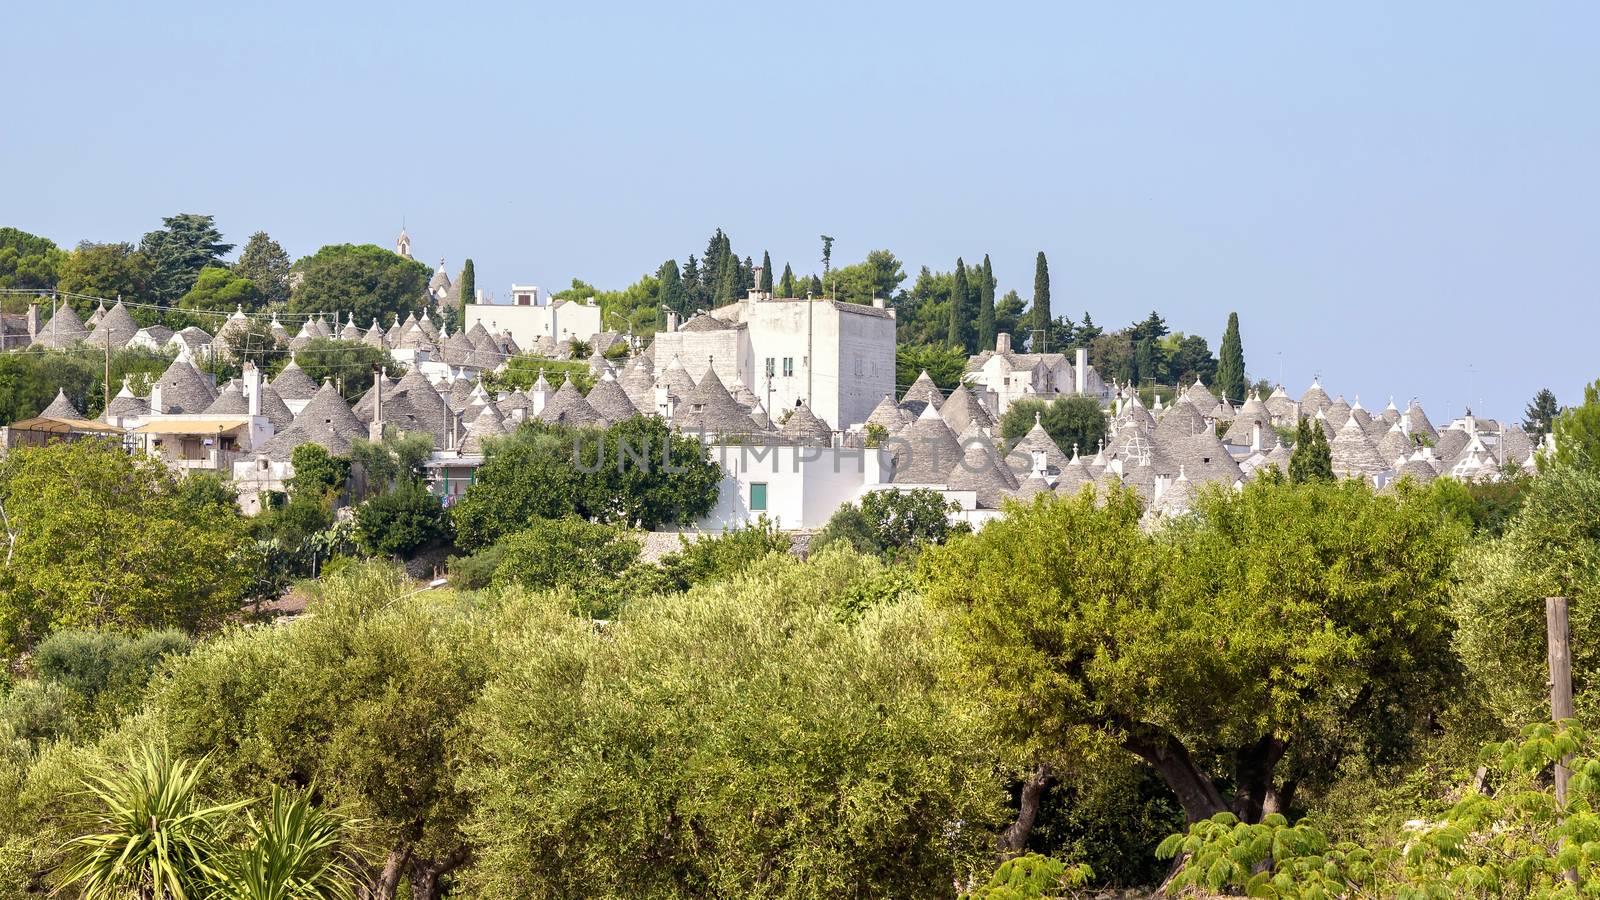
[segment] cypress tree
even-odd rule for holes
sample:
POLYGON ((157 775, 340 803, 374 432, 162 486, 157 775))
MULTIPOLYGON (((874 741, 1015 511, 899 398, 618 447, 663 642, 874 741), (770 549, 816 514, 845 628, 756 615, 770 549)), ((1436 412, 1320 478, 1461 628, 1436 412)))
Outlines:
POLYGON ((1216 386, 1220 394, 1234 403, 1241 403, 1245 400, 1246 381, 1244 360, 1237 313, 1230 312, 1224 336, 1221 343, 1219 362, 1216 377, 1216 386))
POLYGON ((809 293, 814 297, 821 298, 824 292, 823 283, 819 277, 813 274, 810 281, 809 293))
POLYGON ((787 298, 795 297, 795 281, 790 264, 786 262, 779 285, 778 295, 787 298))
POLYGON ((1034 282, 1034 293, 1032 309, 1032 327, 1034 334, 1043 346, 1031 348, 1036 352, 1044 352, 1048 350, 1047 337, 1051 322, 1050 305, 1050 280, 1046 257, 1043 251, 1039 251, 1036 258, 1036 270, 1034 282))
POLYGON ((1297 425, 1295 443, 1291 453, 1289 477, 1292 483, 1305 483, 1315 481, 1334 481, 1331 459, 1331 449, 1321 425, 1311 418, 1302 418, 1297 425))
POLYGON ((978 351, 994 347, 996 334, 994 291, 995 287, 989 255, 985 254, 979 277, 979 299, 976 347, 978 351))
POLYGON ((473 259, 467 258, 464 263, 461 272, 458 285, 459 291, 459 300, 461 305, 475 303, 475 271, 473 259))
POLYGON ((970 322, 968 306, 970 293, 966 268, 962 259, 958 258, 950 299, 950 310, 947 334, 947 343, 951 346, 970 352, 969 344, 970 322))
POLYGON ((762 273, 758 287, 759 290, 770 295, 773 289, 773 276, 771 260, 769 253, 764 250, 762 264, 762 273))
MULTIPOLYGON (((669 259, 662 264, 658 271, 658 313, 660 313, 659 307, 664 306, 680 314, 684 314, 687 300, 685 288, 676 261, 669 259)), ((663 328, 665 323, 664 313, 657 317, 663 328)))

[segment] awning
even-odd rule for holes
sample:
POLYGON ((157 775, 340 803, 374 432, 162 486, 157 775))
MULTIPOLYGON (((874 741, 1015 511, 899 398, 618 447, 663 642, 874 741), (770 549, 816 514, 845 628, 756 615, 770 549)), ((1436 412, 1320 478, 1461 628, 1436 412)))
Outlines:
POLYGON ((15 421, 6 426, 14 430, 24 430, 63 433, 76 432, 109 433, 121 433, 123 429, 96 421, 66 418, 37 417, 15 421))
POLYGON ((156 419, 133 429, 133 433, 154 434, 199 435, 216 435, 249 424, 251 417, 200 417, 170 416, 156 419))

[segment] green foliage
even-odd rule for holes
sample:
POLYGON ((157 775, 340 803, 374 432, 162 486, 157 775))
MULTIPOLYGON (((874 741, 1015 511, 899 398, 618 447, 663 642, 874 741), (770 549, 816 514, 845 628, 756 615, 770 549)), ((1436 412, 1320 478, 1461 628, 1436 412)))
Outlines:
POLYGON ((538 519, 557 519, 570 515, 649 529, 668 523, 693 521, 708 512, 715 502, 720 483, 720 467, 707 458, 703 446, 693 438, 676 435, 658 417, 637 417, 602 429, 572 429, 527 422, 509 437, 492 442, 470 488, 452 509, 458 540, 463 549, 482 548, 538 519))
MULTIPOLYGON (((1036 336, 1049 336, 1052 321, 1050 307, 1050 278, 1046 257, 1043 251, 1039 251, 1036 258, 1033 298, 1031 308, 1032 334, 1036 336)), ((1036 352, 1043 352, 1050 348, 1045 346, 1031 347, 1036 352)))
POLYGON ((353 466, 359 466, 365 477, 367 495, 379 493, 405 481, 412 481, 422 477, 424 464, 430 459, 433 448, 433 441, 431 435, 420 432, 400 432, 390 426, 385 428, 382 441, 374 442, 361 437, 353 440, 350 455, 353 466))
POLYGON ((281 627, 234 630, 208 642, 176 663, 152 693, 149 714, 175 754, 212 753, 212 783, 226 796, 263 796, 275 785, 315 783, 320 799, 362 822, 367 841, 390 853, 407 854, 421 867, 447 874, 459 861, 467 840, 459 827, 467 807, 453 776, 453 737, 489 671, 487 636, 470 607, 455 605, 449 592, 417 592, 390 564, 372 562, 347 565, 317 584, 308 616, 281 627))
POLYGON ((852 624, 831 614, 832 599, 878 565, 849 553, 828 553, 804 564, 777 556, 760 562, 738 579, 630 604, 600 634, 538 605, 514 608, 518 631, 508 633, 504 664, 468 717, 471 732, 459 781, 472 795, 477 862, 462 878, 468 894, 511 898, 549 896, 949 896, 951 882, 989 853, 988 828, 999 812, 987 748, 963 706, 936 687, 940 660, 934 619, 915 601, 885 605, 852 624))
POLYGON ((199 785, 206 766, 170 758, 164 750, 148 747, 138 757, 130 756, 124 769, 106 771, 85 784, 101 805, 94 822, 96 831, 76 837, 67 845, 71 858, 62 875, 65 885, 76 885, 87 900, 111 900, 132 896, 183 897, 200 895, 224 877, 216 865, 224 820, 245 802, 204 805, 199 796, 199 785))
POLYGON ((907 277, 900 260, 889 250, 875 250, 868 253, 867 258, 862 262, 832 269, 829 275, 829 289, 834 298, 842 301, 861 304, 870 304, 875 297, 886 301, 894 297, 900 286, 907 277))
POLYGON ((1316 419, 1302 418, 1297 424, 1288 474, 1290 481, 1297 484, 1333 481, 1333 475, 1330 446, 1321 424, 1316 419))
MULTIPOLYGON (((457 287, 460 306, 476 302, 476 292, 475 267, 473 260, 469 258, 464 261, 457 287)), ((458 308, 458 314, 462 314, 458 308)))
POLYGON ((366 553, 379 555, 407 557, 424 548, 448 540, 450 533, 450 519, 439 498, 418 480, 404 480, 387 491, 364 501, 355 512, 356 538, 366 553))
POLYGON ((265 815, 259 818, 248 812, 244 827, 246 843, 222 854, 218 864, 221 885, 218 896, 242 900, 355 900, 359 858, 349 849, 350 823, 338 814, 312 804, 308 794, 294 794, 273 785, 265 815))
POLYGON ((1245 365, 1239 328, 1238 313, 1230 312, 1226 329, 1220 348, 1220 358, 1216 372, 1215 392, 1238 406, 1246 400, 1246 386, 1245 365))
MULTIPOLYGON (((294 355, 294 359, 313 383, 321 385, 325 380, 332 380, 340 389, 342 396, 347 400, 356 400, 370 389, 380 367, 386 370, 390 379, 398 379, 406 373, 406 367, 400 364, 385 350, 364 343, 331 338, 315 338, 294 355)), ((279 368, 287 365, 289 357, 283 356, 279 368)))
POLYGON ((1083 455, 1090 455, 1105 437, 1108 427, 1106 415, 1096 399, 1080 396, 1058 398, 1052 401, 1029 399, 1016 401, 1009 405, 1000 422, 1001 434, 1009 447, 1031 430, 1037 420, 1060 449, 1069 455, 1075 446, 1083 455))
POLYGON ((304 277, 289 299, 287 307, 290 312, 306 314, 327 313, 353 314, 357 322, 371 321, 389 322, 402 319, 419 304, 432 274, 427 266, 374 245, 326 245, 315 253, 296 262, 293 269, 304 277))
POLYGON ((1535 396, 1526 408, 1523 427, 1536 442, 1552 431, 1556 420, 1561 412, 1555 396, 1548 388, 1542 388, 1535 396))
POLYGON ((964 261, 958 258, 950 296, 948 329, 945 339, 947 345, 966 354, 972 353, 975 334, 972 308, 975 304, 964 261))
POLYGON ((975 347, 977 351, 995 348, 996 318, 994 290, 995 286, 989 255, 985 254, 982 266, 976 270, 977 276, 978 311, 976 328, 975 347))
POLYGON ((1567 408, 1555 421, 1554 429, 1555 441, 1555 460, 1558 464, 1600 471, 1600 380, 1584 388, 1584 399, 1583 404, 1567 408))
POLYGON ((0 227, 0 288, 17 289, 50 289, 56 286, 59 270, 68 256, 49 239, 10 227, 0 227))
POLYGON ((1071 865, 1061 860, 1032 853, 1003 861, 988 880, 970 893, 963 896, 967 900, 1056 900, 1074 895, 1095 876, 1092 868, 1082 863, 1071 865))
POLYGON ((500 585, 519 585, 535 590, 570 589, 576 603, 575 612, 606 619, 614 612, 615 579, 638 560, 641 548, 636 536, 617 527, 590 523, 576 517, 535 520, 525 529, 503 538, 495 545, 499 561, 491 582, 500 585))
POLYGON ((967 360, 964 349, 936 344, 912 346, 901 344, 896 348, 896 387, 901 392, 909 388, 922 371, 927 371, 931 379, 944 391, 951 391, 960 384, 967 360))
POLYGON ((1555 726, 1545 723, 1528 726, 1521 741, 1511 740, 1485 749, 1500 784, 1491 796, 1470 789, 1439 820, 1417 820, 1395 841, 1363 846, 1353 842, 1332 843, 1321 831, 1304 823, 1292 825, 1275 813, 1252 826, 1224 813, 1192 825, 1187 834, 1174 834, 1159 848, 1162 857, 1184 856, 1170 889, 1241 892, 1254 897, 1295 898, 1342 897, 1394 897, 1403 900, 1460 896, 1549 898, 1591 896, 1600 886, 1600 763, 1583 729, 1571 724, 1555 726), (1564 803, 1558 799, 1546 773, 1564 759, 1574 770, 1564 803))
MULTIPOLYGON (((69 353, 32 349, 0 354, 0 424, 36 416, 53 400, 58 390, 63 390, 76 407, 88 417, 97 418, 104 408, 104 353, 69 353)), ((113 351, 111 355, 112 394, 119 390, 124 377, 129 377, 136 389, 155 381, 170 363, 170 358, 136 349, 113 351)))
POLYGON ((264 231, 258 231, 251 235, 241 251, 238 261, 232 268, 238 275, 251 281, 256 287, 264 304, 275 305, 285 303, 291 294, 291 261, 285 250, 264 231))
POLYGON ((63 291, 110 299, 120 297, 126 300, 152 301, 151 284, 155 276, 150 259, 130 244, 114 243, 99 244, 84 242, 79 244, 60 265, 58 287, 63 291))
POLYGON ((87 730, 83 700, 62 684, 40 680, 24 680, 0 696, 0 756, 10 753, 20 755, 35 751, 49 742, 60 740, 77 740, 87 730))
POLYGON ((970 529, 963 523, 951 524, 948 515, 958 507, 936 491, 924 488, 907 490, 896 489, 867 492, 858 503, 844 504, 830 519, 826 526, 813 538, 812 547, 816 550, 834 543, 843 543, 858 552, 895 558, 913 556, 925 546, 943 543, 954 535, 965 533, 970 529))
POLYGON ((185 309, 231 313, 240 307, 250 312, 260 308, 266 301, 261 291, 254 282, 229 268, 217 266, 209 266, 199 271, 191 288, 176 302, 179 307, 185 309))
POLYGON ((334 525, 331 501, 321 493, 313 492, 292 497, 287 503, 271 506, 253 519, 250 525, 258 546, 257 566, 252 567, 256 581, 253 599, 271 599, 290 579, 311 575, 316 559, 326 560, 322 538, 334 525))
POLYGON ((150 291, 155 301, 164 305, 172 305, 192 288, 200 271, 218 262, 232 250, 233 244, 222 243, 222 236, 215 226, 213 216, 190 213, 184 213, 162 218, 164 228, 144 234, 139 250, 151 263, 150 291))
POLYGON ((791 538, 763 516, 755 524, 691 541, 680 535, 680 549, 664 556, 659 563, 672 589, 685 590, 694 585, 729 579, 746 570, 759 560, 773 554, 787 554, 791 547, 791 538))
POLYGON ((55 632, 35 647, 29 663, 39 683, 59 686, 83 702, 86 708, 110 717, 133 707, 160 663, 168 657, 188 653, 193 642, 189 636, 178 630, 145 631, 131 635, 117 631, 68 629, 55 632))
MULTIPOLYGON (((1543 597, 1567 596, 1573 635, 1595 634, 1600 625, 1600 472, 1557 465, 1533 480, 1520 510, 1509 521, 1502 537, 1477 543, 1460 557, 1454 603, 1457 622, 1456 645, 1483 698, 1499 718, 1515 728, 1541 718, 1546 701, 1546 636, 1543 597)), ((1591 675, 1600 665, 1600 650, 1593 641, 1573 640, 1573 669, 1579 710, 1590 708, 1594 683, 1591 675)))
POLYGON ((579 391, 586 394, 593 384, 593 378, 585 359, 556 360, 525 353, 508 359, 503 369, 485 374, 484 381, 486 389, 494 391, 506 391, 514 389, 530 390, 542 373, 552 390, 559 388, 563 381, 570 378, 579 391))
POLYGON ((232 554, 244 531, 235 511, 191 504, 185 497, 175 476, 158 461, 124 452, 120 446, 91 440, 12 450, 0 463, 0 505, 10 542, 5 566, 0 571, 0 643, 9 653, 29 647, 51 631, 73 626, 178 627, 194 630, 214 625, 238 604, 247 575, 232 554))
POLYGON ((1131 493, 1075 497, 1016 509, 975 534, 923 553, 918 565, 928 597, 952 615, 952 637, 966 659, 965 677, 1017 744, 1055 753, 1075 745, 1083 728, 1104 734, 1156 766, 1195 821, 1232 806, 1246 819, 1258 817, 1269 793, 1313 789, 1338 760, 1357 753, 1377 761, 1406 749, 1432 703, 1448 689, 1453 672, 1445 597, 1460 530, 1424 503, 1381 496, 1355 481, 1337 484, 1250 483, 1241 491, 1202 492, 1196 517, 1149 536, 1139 528, 1140 504, 1131 493), (1233 771, 1206 773, 1202 759, 1228 760, 1233 771), (1218 778, 1233 782, 1236 799, 1225 804, 1218 778))
POLYGON ((348 457, 333 456, 321 445, 308 442, 295 447, 291 454, 291 462, 294 472, 285 483, 291 497, 324 500, 333 497, 343 490, 350 473, 351 463, 348 457))

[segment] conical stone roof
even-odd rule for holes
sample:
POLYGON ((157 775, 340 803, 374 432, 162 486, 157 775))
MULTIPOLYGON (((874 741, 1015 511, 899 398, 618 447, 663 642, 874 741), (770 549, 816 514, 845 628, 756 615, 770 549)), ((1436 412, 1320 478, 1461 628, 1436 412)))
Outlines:
POLYGON ((52 349, 64 349, 83 341, 88 335, 88 330, 69 303, 62 302, 58 306, 51 319, 42 326, 36 336, 32 345, 52 349))
POLYGON ((1330 444, 1333 472, 1340 477, 1350 477, 1369 478, 1388 470, 1391 465, 1381 457, 1357 422, 1347 417, 1346 423, 1336 434, 1330 444))
POLYGON ((914 416, 920 416, 923 407, 931 405, 934 410, 939 410, 944 402, 944 395, 924 369, 900 399, 914 416))
POLYGON ((964 432, 970 423, 974 423, 980 428, 992 428, 993 420, 978 402, 976 397, 968 390, 965 384, 960 384, 938 408, 940 413, 952 430, 958 433, 964 432))
POLYGON ((208 381, 192 364, 180 358, 170 364, 156 385, 160 393, 162 409, 152 409, 152 412, 163 414, 200 414, 215 400, 215 393, 208 381))
POLYGON ((866 425, 876 425, 883 428, 890 434, 894 434, 911 421, 910 415, 896 403, 891 395, 885 395, 884 399, 875 407, 866 420, 866 425))
POLYGON ((956 437, 931 403, 925 403, 922 413, 899 434, 892 450, 893 466, 892 484, 943 484, 951 466, 964 455, 956 437))
POLYGON ((230 381, 228 385, 221 391, 213 402, 205 409, 204 414, 209 415, 234 415, 241 416, 248 415, 248 401, 237 381, 230 381))
POLYGON ((460 448, 461 452, 466 455, 481 455, 484 450, 484 442, 489 439, 504 436, 509 433, 502 416, 496 407, 492 404, 484 407, 468 427, 460 448))
POLYGON ((999 458, 992 444, 983 439, 973 439, 965 445, 961 458, 952 468, 945 479, 946 490, 975 491, 978 508, 989 509, 1000 509, 1004 499, 1019 487, 1017 480, 999 458))
POLYGON ((309 400, 317 394, 318 390, 317 386, 298 365, 293 358, 276 377, 271 380, 271 384, 280 398, 286 402, 301 400, 309 400))
POLYGON ((550 424, 572 427, 584 427, 598 424, 602 419, 573 384, 569 375, 560 388, 553 393, 537 417, 540 421, 550 424))
POLYGON ((39 417, 45 418, 80 420, 84 418, 81 412, 66 396, 63 389, 59 389, 55 398, 40 412, 39 417))
POLYGON ((120 349, 126 346, 140 328, 120 300, 107 310, 92 332, 86 337, 86 342, 94 346, 103 347, 109 343, 110 349, 120 349))
POLYGON ((594 410, 609 424, 624 421, 637 415, 638 411, 611 371, 607 369, 590 390, 585 399, 594 410))
POLYGON ((1019 477, 1033 471, 1035 452, 1043 452, 1046 473, 1052 475, 1060 475, 1068 464, 1069 460, 1043 427, 1036 414, 1036 421, 1030 430, 1011 447, 1006 457, 1006 461, 1014 473, 1019 473, 1019 477))
POLYGON ((819 446, 830 446, 832 442, 832 429, 822 420, 814 415, 807 405, 803 403, 791 410, 788 419, 781 425, 780 434, 792 443, 819 446))

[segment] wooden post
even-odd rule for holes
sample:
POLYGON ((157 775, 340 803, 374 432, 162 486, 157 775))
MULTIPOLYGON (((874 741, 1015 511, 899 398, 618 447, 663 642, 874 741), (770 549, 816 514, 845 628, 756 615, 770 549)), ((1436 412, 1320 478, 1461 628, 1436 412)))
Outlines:
MULTIPOLYGON (((1566 597, 1546 597, 1549 682, 1552 719, 1557 723, 1573 717, 1573 704, 1568 606, 1566 597)), ((1566 766, 1558 764, 1555 771, 1557 802, 1564 805, 1570 772, 1566 766)))
MULTIPOLYGON (((1547 639, 1550 697, 1552 719, 1558 724, 1573 717, 1573 706, 1569 622, 1567 597, 1546 597, 1547 639)), ((1567 793, 1570 770, 1567 764, 1571 757, 1565 757, 1556 764, 1554 771, 1556 801, 1559 809, 1563 810, 1567 801, 1567 793)), ((1564 874, 1567 881, 1574 884, 1578 882, 1576 869, 1569 869, 1564 874)))

